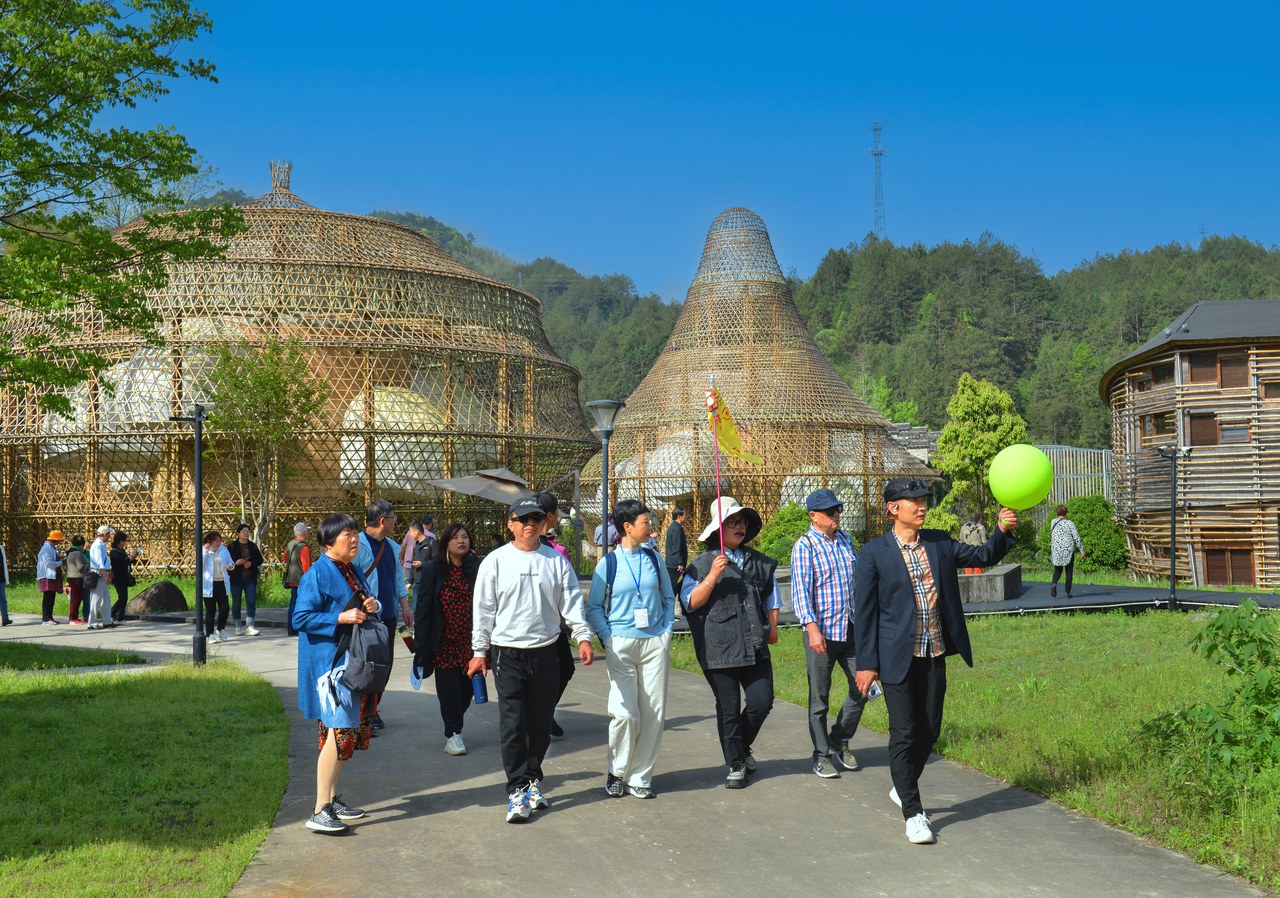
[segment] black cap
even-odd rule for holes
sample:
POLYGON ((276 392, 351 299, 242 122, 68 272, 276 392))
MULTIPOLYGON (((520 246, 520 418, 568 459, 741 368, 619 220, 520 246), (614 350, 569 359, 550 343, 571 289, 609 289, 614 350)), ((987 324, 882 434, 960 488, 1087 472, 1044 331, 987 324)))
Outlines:
POLYGON ((547 492, 536 493, 534 498, 537 500, 543 512, 549 515, 553 513, 558 513, 559 509, 557 497, 553 493, 547 492))
POLYGON ((535 513, 541 514, 545 514, 541 505, 538 500, 536 495, 531 495, 520 499, 511 505, 510 510, 510 514, 512 518, 516 518, 535 513))
POLYGON ((805 501, 807 511, 825 511, 843 508, 843 503, 833 491, 827 488, 821 488, 809 494, 805 501))
POLYGON ((911 498, 920 498, 929 495, 928 484, 917 478, 900 477, 889 480, 884 489, 883 494, 885 502, 911 498))

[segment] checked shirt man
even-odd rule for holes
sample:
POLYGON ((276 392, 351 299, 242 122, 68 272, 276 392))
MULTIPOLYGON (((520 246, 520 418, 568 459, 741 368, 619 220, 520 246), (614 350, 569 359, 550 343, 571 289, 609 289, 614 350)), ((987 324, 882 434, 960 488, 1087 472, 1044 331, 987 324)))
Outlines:
POLYGON ((856 770, 857 760, 847 746, 858 726, 867 700, 855 686, 854 643, 851 630, 854 613, 853 581, 857 555, 851 538, 839 528, 843 504, 831 489, 818 489, 805 499, 812 527, 794 544, 791 557, 793 610, 806 633, 806 666, 809 688, 809 726, 813 749, 813 773, 822 778, 839 778, 841 770, 856 770), (829 695, 834 668, 839 667, 848 683, 848 695, 833 725, 828 729, 829 695))

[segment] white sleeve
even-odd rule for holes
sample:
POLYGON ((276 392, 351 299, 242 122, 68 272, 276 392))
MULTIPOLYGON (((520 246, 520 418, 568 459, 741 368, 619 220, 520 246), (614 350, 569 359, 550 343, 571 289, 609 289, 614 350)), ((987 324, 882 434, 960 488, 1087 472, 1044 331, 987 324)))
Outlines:
POLYGON ((473 651, 476 656, 483 656, 487 654, 491 643, 491 636, 496 616, 497 594, 497 558, 492 554, 480 564, 473 595, 473 626, 472 641, 473 651))

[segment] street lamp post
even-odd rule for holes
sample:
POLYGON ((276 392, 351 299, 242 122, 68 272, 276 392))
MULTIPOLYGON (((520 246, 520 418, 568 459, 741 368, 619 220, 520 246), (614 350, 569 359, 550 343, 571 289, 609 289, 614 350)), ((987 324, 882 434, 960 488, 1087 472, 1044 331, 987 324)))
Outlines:
POLYGON ((595 419, 596 428, 602 442, 601 464, 602 468, 601 503, 602 556, 610 550, 610 541, 608 537, 609 479, 609 467, 608 452, 609 440, 613 432, 616 417, 626 403, 619 400, 596 400, 585 403, 595 419))
POLYGON ((203 503, 202 454, 203 447, 202 430, 208 411, 213 407, 211 403, 194 403, 191 416, 172 416, 169 420, 192 423, 194 431, 194 457, 193 474, 195 498, 195 565, 194 569, 195 585, 195 632, 193 636, 193 664, 198 667, 207 662, 207 647, 204 629, 203 594, 203 536, 202 507, 203 503))
POLYGON ((1176 531, 1177 509, 1177 471, 1179 458, 1188 459, 1192 450, 1188 447, 1178 447, 1162 447, 1157 449, 1158 455, 1170 461, 1170 530, 1169 553, 1169 584, 1168 607, 1171 611, 1178 610, 1178 601, 1176 591, 1176 531))

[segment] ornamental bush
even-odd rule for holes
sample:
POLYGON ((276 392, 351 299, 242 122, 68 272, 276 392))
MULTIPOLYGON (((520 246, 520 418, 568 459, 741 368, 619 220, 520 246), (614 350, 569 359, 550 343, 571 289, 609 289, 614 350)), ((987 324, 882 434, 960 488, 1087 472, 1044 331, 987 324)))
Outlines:
POLYGON ((789 566, 791 562, 791 552, 795 542, 810 528, 810 522, 807 511, 797 502, 789 502, 781 507, 776 514, 766 522, 755 542, 755 549, 772 558, 780 565, 789 566))
MULTIPOLYGON (((1083 572, 1106 570, 1125 570, 1127 566, 1127 553, 1123 529, 1115 520, 1112 505, 1101 495, 1090 495, 1071 499, 1067 501, 1068 518, 1074 522, 1084 544, 1085 558, 1076 560, 1076 570, 1083 572)), ((1038 535, 1036 543, 1042 560, 1047 564, 1050 559, 1050 539, 1052 522, 1055 518, 1051 509, 1049 517, 1038 535)))

